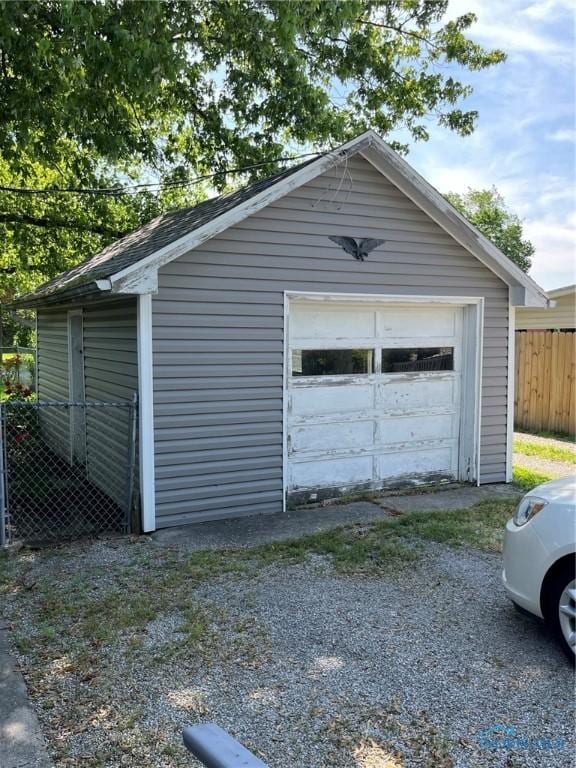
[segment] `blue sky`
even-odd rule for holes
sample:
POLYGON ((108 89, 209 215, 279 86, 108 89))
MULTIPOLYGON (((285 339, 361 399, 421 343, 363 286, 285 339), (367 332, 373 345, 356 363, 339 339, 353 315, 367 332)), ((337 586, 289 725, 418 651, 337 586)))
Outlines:
POLYGON ((430 183, 443 192, 496 186, 512 210, 524 220, 525 233, 537 248, 530 275, 547 290, 576 282, 576 155, 574 26, 574 0, 451 0, 448 15, 453 17, 469 11, 477 13, 478 21, 470 31, 470 36, 484 45, 503 49, 509 56, 506 62, 490 70, 459 74, 474 86, 474 94, 464 102, 465 107, 479 110, 479 118, 475 134, 462 139, 446 129, 432 127, 430 141, 413 145, 407 159, 430 183))

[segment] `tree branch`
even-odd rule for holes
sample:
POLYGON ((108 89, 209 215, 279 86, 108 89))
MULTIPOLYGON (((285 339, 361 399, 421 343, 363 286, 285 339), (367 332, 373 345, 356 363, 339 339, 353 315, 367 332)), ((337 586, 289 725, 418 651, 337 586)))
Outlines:
POLYGON ((412 37, 424 43, 434 49, 440 50, 440 47, 429 38, 411 30, 407 30, 400 27, 393 26, 364 19, 358 19, 359 23, 371 26, 392 31, 405 36, 412 37))
POLYGON ((15 322, 26 328, 34 330, 36 325, 33 320, 29 319, 17 314, 15 311, 9 310, 8 309, 7 313, 10 318, 15 322))
POLYGON ((29 225, 48 229, 55 228, 74 230, 88 232, 105 236, 113 236, 119 238, 128 233, 117 230, 102 225, 87 223, 76 222, 72 220, 55 219, 44 217, 38 217, 27 214, 4 212, 0 212, 0 223, 29 225))

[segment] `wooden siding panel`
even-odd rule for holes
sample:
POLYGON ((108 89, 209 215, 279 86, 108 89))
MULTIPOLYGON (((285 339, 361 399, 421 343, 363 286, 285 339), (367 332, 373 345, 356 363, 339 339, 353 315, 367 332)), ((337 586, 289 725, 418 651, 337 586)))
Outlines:
POLYGON ((508 287, 450 237, 362 158, 355 158, 347 165, 353 181, 342 179, 342 169, 334 169, 164 267, 159 271, 159 292, 153 299, 154 381, 158 528, 198 520, 261 512, 279 512, 282 508, 282 476, 261 472, 282 467, 283 385, 283 291, 454 296, 485 296, 485 340, 482 397, 483 424, 487 429, 481 448, 482 482, 506 479, 506 416, 508 287), (360 264, 327 239, 329 234, 383 238, 386 242, 360 264))

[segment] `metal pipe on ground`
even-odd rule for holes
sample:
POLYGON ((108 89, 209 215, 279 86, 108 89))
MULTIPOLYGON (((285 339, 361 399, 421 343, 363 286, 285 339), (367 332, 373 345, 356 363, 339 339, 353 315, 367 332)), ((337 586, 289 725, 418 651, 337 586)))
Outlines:
POLYGON ((208 768, 268 768, 268 766, 260 760, 219 726, 213 723, 205 723, 195 726, 188 726, 183 731, 184 744, 190 752, 208 768))

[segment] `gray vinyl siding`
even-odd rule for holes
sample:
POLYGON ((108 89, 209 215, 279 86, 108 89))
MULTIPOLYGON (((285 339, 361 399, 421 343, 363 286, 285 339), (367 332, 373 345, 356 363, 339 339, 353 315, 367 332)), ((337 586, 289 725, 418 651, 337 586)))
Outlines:
MULTIPOLYGON (((83 312, 85 394, 86 401, 109 402, 130 402, 138 389, 137 332, 136 299, 130 299, 85 306, 83 312)), ((90 479, 120 505, 125 504, 128 453, 130 429, 129 411, 126 407, 87 408, 86 440, 88 472, 90 479)))
POLYGON ((282 510, 283 348, 283 291, 484 296, 485 310, 482 404, 481 482, 505 481, 506 449, 508 287, 447 234, 362 158, 353 158, 347 165, 352 181, 337 167, 160 269, 158 294, 153 297, 156 505, 158 528, 198 520, 255 513, 274 513, 282 510), (330 234, 385 238, 385 245, 370 254, 367 262, 359 263, 328 240, 330 234))
MULTIPOLYGON (((42 401, 69 401, 67 310, 59 309, 57 310, 39 310, 37 316, 37 355, 36 370, 38 399, 42 401)), ((53 407, 44 409, 40 413, 40 423, 42 431, 48 443, 57 454, 67 459, 70 455, 70 433, 69 412, 61 408, 53 407)))
MULTIPOLYGON (((82 308, 83 332, 84 393, 87 402, 130 402, 138 388, 136 299, 131 299, 87 305, 82 308)), ((129 431, 129 409, 108 407, 94 408, 89 406, 86 411, 86 465, 90 480, 118 503, 123 504, 126 498, 126 487, 129 431)), ((69 402, 68 329, 68 307, 56 310, 39 310, 37 318, 37 364, 38 396, 40 400, 69 402)), ((69 410, 61 408, 47 408, 41 410, 41 424, 48 443, 55 452, 68 460, 70 456, 70 435, 69 410)))

